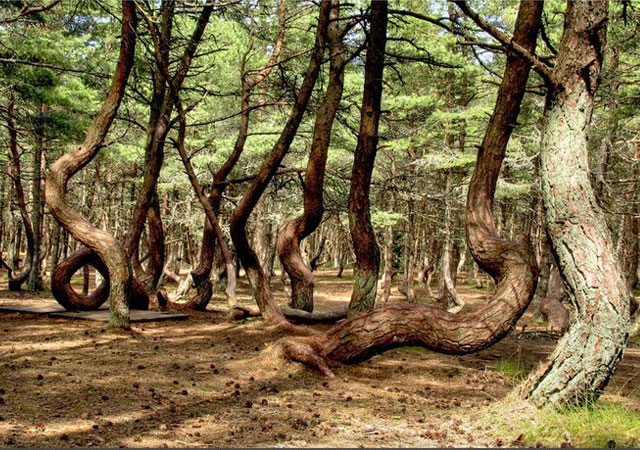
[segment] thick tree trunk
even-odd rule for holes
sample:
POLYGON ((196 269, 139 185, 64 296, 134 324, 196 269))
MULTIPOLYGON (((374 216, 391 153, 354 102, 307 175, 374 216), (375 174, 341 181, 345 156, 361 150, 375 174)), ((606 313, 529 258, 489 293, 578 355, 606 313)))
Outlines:
POLYGON ((314 277, 311 269, 304 263, 300 250, 300 242, 316 230, 322 220, 324 211, 323 192, 325 168, 333 123, 341 101, 344 82, 344 68, 346 61, 345 51, 339 26, 339 1, 332 0, 331 22, 327 28, 327 33, 330 56, 330 64, 329 81, 324 98, 316 116, 310 155, 306 170, 303 196, 304 210, 302 216, 281 222, 278 232, 277 250, 282 265, 291 280, 291 308, 313 312, 313 302, 314 277))
POLYGON ((77 239, 98 253, 108 270, 111 284, 109 303, 111 313, 109 325, 115 327, 129 327, 129 303, 132 272, 129 258, 123 246, 109 233, 94 226, 66 203, 67 184, 71 177, 84 167, 96 156, 115 117, 124 93, 133 63, 136 39, 136 6, 133 2, 123 1, 122 6, 123 13, 120 54, 109 93, 87 133, 84 142, 75 150, 61 156, 51 167, 46 177, 45 194, 46 202, 55 218, 77 239))
MULTIPOLYGON (((491 208, 497 180, 511 130, 517 118, 529 71, 529 65, 513 55, 509 55, 505 74, 499 90, 496 105, 479 152, 467 202, 467 227, 469 244, 472 254, 482 268, 490 272, 497 282, 496 294, 488 304, 474 313, 456 315, 432 306, 408 303, 390 304, 353 316, 325 332, 315 336, 280 340, 277 344, 288 358, 306 363, 319 369, 327 375, 333 374, 329 366, 331 361, 356 362, 391 348, 403 345, 420 345, 445 354, 462 354, 481 350, 498 341, 510 330, 528 306, 534 293, 537 270, 531 248, 527 242, 507 242, 496 236, 491 208)), ((513 40, 530 49, 534 48, 542 10, 542 3, 535 1, 521 2, 513 40)))
POLYGON ((588 403, 596 399, 601 393, 622 357, 629 335, 629 295, 621 268, 615 256, 610 233, 602 210, 598 205, 589 179, 588 156, 588 134, 594 98, 599 82, 608 11, 608 2, 569 2, 565 15, 565 27, 556 62, 551 77, 551 84, 545 109, 541 149, 541 181, 546 221, 553 248, 575 312, 572 323, 550 357, 522 386, 522 394, 540 406, 556 406, 588 403))
POLYGON ((349 316, 373 308, 375 304, 377 291, 377 281, 380 263, 380 254, 370 216, 370 201, 369 196, 371 180, 378 146, 378 128, 381 111, 382 83, 386 42, 388 6, 386 0, 371 3, 369 39, 365 67, 364 86, 358 142, 355 151, 348 202, 349 206, 349 227, 356 257, 353 280, 353 290, 349 306, 349 316))
POLYGON ((294 105, 282 132, 271 153, 262 164, 257 175, 234 211, 231 220, 231 236, 239 258, 243 265, 249 281, 252 287, 254 297, 266 322, 273 324, 284 324, 286 320, 273 297, 268 278, 264 273, 256 254, 249 243, 246 232, 246 224, 252 212, 290 147, 309 101, 318 76, 324 52, 325 37, 331 8, 331 2, 321 2, 320 11, 315 44, 311 59, 294 105))

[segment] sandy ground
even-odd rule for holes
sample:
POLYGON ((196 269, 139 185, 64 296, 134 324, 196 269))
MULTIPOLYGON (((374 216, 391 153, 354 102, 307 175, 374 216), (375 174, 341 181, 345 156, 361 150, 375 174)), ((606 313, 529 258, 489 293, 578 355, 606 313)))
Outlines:
MULTIPOLYGON (((522 376, 553 350, 556 340, 545 333, 525 315, 511 335, 490 349, 473 355, 458 357, 442 355, 411 346, 390 351, 360 365, 337 368, 337 378, 329 380, 296 364, 274 365, 258 356, 267 344, 281 337, 266 329, 259 318, 230 323, 222 313, 195 313, 186 321, 135 324, 131 333, 111 332, 104 323, 51 318, 32 314, 0 313, 0 446, 37 447, 80 447, 308 446, 420 446, 483 446, 510 445, 514 437, 496 436, 482 416, 484 411, 510 391, 522 376)), ((637 385, 640 380, 640 345, 632 343, 607 390, 607 396, 622 400, 639 409, 637 385)), ((351 278, 336 278, 333 273, 323 272, 318 275, 317 310, 328 310, 349 300, 351 278)), ((50 294, 7 293, 5 284, 0 286, 0 304, 21 302, 34 305, 50 294)), ((464 285, 460 286, 470 310, 486 302, 487 291, 464 285)), ((286 295, 278 278, 272 279, 277 297, 284 303, 286 295)), ((245 301, 249 302, 247 283, 242 279, 238 290, 245 301)), ((224 306, 222 298, 215 299, 213 306, 224 306)), ((395 288, 393 302, 402 298, 395 288)))

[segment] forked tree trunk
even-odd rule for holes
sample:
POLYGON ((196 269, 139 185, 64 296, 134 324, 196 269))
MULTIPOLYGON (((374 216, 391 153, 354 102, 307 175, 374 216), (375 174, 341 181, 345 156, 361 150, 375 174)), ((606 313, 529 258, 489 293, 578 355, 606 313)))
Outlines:
MULTIPOLYGON (((227 293, 227 297, 230 307, 235 307, 237 303, 235 296, 235 277, 228 274, 233 272, 235 268, 232 262, 230 251, 226 245, 223 234, 212 206, 205 195, 203 190, 197 179, 196 175, 185 148, 186 125, 186 113, 180 100, 179 89, 181 81, 175 77, 172 78, 168 70, 169 62, 166 58, 166 54, 163 53, 160 38, 149 17, 146 17, 153 40, 155 49, 155 56, 158 67, 161 74, 165 79, 170 90, 170 98, 175 105, 178 113, 179 121, 178 138, 176 144, 178 151, 186 170, 191 184, 205 212, 207 219, 212 225, 227 267, 228 276, 227 293)), ((163 299, 167 297, 164 293, 160 293, 163 299)), ((192 41, 198 42, 199 38, 192 41)), ((200 25, 202 27, 202 15, 200 25)))
POLYGON ((373 308, 375 304, 377 291, 377 281, 380 263, 380 254, 370 216, 370 201, 369 196, 371 180, 378 146, 378 128, 381 111, 382 83, 387 35, 388 6, 386 1, 378 1, 371 4, 369 37, 364 77, 364 86, 358 142, 355 151, 348 202, 349 206, 349 227, 356 257, 354 270, 352 295, 349 305, 349 316, 373 308))
POLYGON ((266 322, 273 324, 283 324, 287 322, 279 308, 272 293, 268 277, 264 273, 257 256, 249 243, 246 232, 246 224, 252 212, 288 151, 292 143, 309 101, 318 76, 324 52, 325 37, 331 8, 331 2, 321 2, 315 45, 309 64, 292 110, 282 132, 271 153, 262 164, 257 175, 234 211, 231 220, 231 236, 239 258, 242 263, 252 288, 254 297, 266 322))
POLYGON ((130 260, 124 248, 110 233, 94 226, 66 203, 67 184, 71 177, 84 167, 96 156, 115 117, 125 90, 134 58, 137 22, 134 2, 122 1, 122 25, 120 54, 108 96, 103 102, 97 116, 89 128, 84 141, 77 149, 65 154, 53 163, 46 177, 45 192, 45 200, 55 218, 78 240, 97 252, 108 269, 111 285, 109 298, 110 314, 109 325, 113 327, 129 327, 129 301, 132 273, 130 260))
POLYGON ((330 64, 329 81, 323 101, 317 113, 309 159, 306 170, 303 197, 304 211, 301 216, 281 222, 278 232, 277 250, 281 262, 291 281, 291 308, 312 312, 314 304, 313 298, 314 278, 312 271, 305 263, 301 256, 300 245, 301 241, 314 232, 322 220, 324 211, 323 192, 325 169, 333 122, 341 101, 344 82, 344 69, 346 57, 338 20, 339 16, 339 0, 332 0, 331 21, 327 29, 327 38, 330 55, 330 64))
POLYGON ((600 395, 621 359, 629 336, 629 295, 621 268, 615 256, 610 233, 603 212, 597 203, 589 178, 588 155, 588 134, 595 95, 599 82, 608 13, 608 1, 595 2, 569 2, 566 9, 564 32, 551 78, 551 84, 545 107, 541 149, 541 182, 546 222, 553 247, 575 311, 573 322, 548 359, 523 385, 522 394, 540 406, 555 406, 589 403, 600 395))
MULTIPOLYGON (((327 375, 334 375, 328 365, 333 361, 346 362, 361 361, 385 350, 402 345, 418 345, 447 354, 464 354, 484 349, 501 339, 513 326, 529 304, 534 293, 537 270, 534 257, 528 242, 507 242, 496 236, 491 207, 497 180, 512 126, 516 121, 529 72, 529 65, 514 55, 509 55, 504 77, 499 90, 495 108, 480 149, 467 200, 467 229, 470 248, 479 265, 496 279, 497 287, 495 295, 487 305, 473 313, 455 315, 436 307, 422 304, 398 303, 383 306, 353 316, 321 334, 309 337, 282 339, 276 344, 288 358, 314 366, 327 375)), ((521 2, 513 40, 528 49, 534 48, 542 10, 542 3, 537 1, 521 2)))
MULTIPOLYGON (((153 96, 151 100, 145 151, 145 160, 143 180, 129 230, 125 239, 125 247, 130 258, 138 251, 139 243, 144 230, 145 222, 149 221, 150 235, 150 250, 152 258, 150 262, 150 278, 145 285, 155 288, 162 274, 164 263, 164 251, 160 254, 160 248, 164 246, 164 235, 159 208, 156 208, 157 198, 157 181, 163 164, 165 140, 171 128, 171 117, 174 101, 167 93, 167 81, 157 69, 154 74, 153 96), (154 216, 148 218, 149 212, 154 216)), ((212 3, 205 3, 201 11, 195 28, 186 46, 175 73, 170 79, 178 91, 182 86, 203 36, 214 7, 212 3)), ((175 1, 162 2, 162 18, 158 34, 163 59, 169 60, 175 1)))

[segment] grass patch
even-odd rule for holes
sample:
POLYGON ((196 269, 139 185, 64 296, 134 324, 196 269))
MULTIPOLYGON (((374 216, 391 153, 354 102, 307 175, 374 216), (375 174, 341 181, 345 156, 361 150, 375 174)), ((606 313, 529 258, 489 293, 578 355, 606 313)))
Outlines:
POLYGON ((537 409, 529 405, 517 412, 506 413, 503 404, 494 412, 499 415, 496 431, 500 434, 510 434, 515 437, 520 436, 514 443, 525 446, 541 444, 545 447, 558 447, 564 444, 568 444, 574 447, 590 448, 597 447, 601 448, 614 447, 637 447, 640 443, 640 412, 633 409, 621 403, 605 400, 600 400, 592 406, 578 407, 556 410, 545 410, 537 409))
POLYGON ((501 373, 508 378, 512 378, 516 380, 521 380, 525 378, 528 374, 530 370, 529 368, 522 364, 521 360, 505 359, 501 359, 497 364, 494 370, 501 373))
POLYGON ((423 354, 430 353, 432 352, 428 349, 423 347, 417 346, 401 346, 403 347, 398 347, 397 350, 403 353, 414 355, 418 355, 423 354))

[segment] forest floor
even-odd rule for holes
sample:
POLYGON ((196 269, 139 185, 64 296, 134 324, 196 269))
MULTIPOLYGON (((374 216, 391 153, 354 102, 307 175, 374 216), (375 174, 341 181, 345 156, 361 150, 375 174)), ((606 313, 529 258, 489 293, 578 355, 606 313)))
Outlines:
MULTIPOLYGON (((604 445, 576 435, 576 430, 537 420, 525 406, 510 403, 508 392, 555 348, 556 340, 526 314, 509 336, 486 351, 461 357, 441 355, 418 347, 403 347, 375 357, 360 365, 338 367, 336 378, 329 380, 295 363, 275 366, 259 356, 264 347, 281 336, 265 327, 259 318, 230 323, 220 312, 192 313, 189 320, 134 324, 132 332, 111 332, 104 323, 53 318, 31 314, 2 312, 0 330, 0 446, 31 447, 158 447, 233 446, 430 447, 435 446, 604 445)), ((600 404, 613 405, 634 423, 640 416, 640 344, 632 341, 600 404)), ((317 311, 329 310, 348 301, 351 289, 350 273, 338 279, 333 272, 318 272, 317 311)), ((640 441, 640 429, 622 423, 624 435, 617 434, 612 418, 594 424, 599 439, 613 439, 620 445, 637 446, 640 441)), ((0 304, 36 304, 51 294, 10 293, 0 284, 0 304)), ((461 283, 460 289, 470 311, 486 302, 488 291, 461 283)), ((272 281, 276 295, 283 305, 286 295, 278 277, 272 281)), ((242 300, 249 302, 249 287, 243 278, 238 285, 242 300)), ((585 426, 585 417, 574 416, 579 428, 585 426)), ((394 286, 392 301, 403 300, 394 286)), ((428 302, 424 290, 417 293, 428 302)), ((223 299, 212 302, 219 307, 223 299)))

